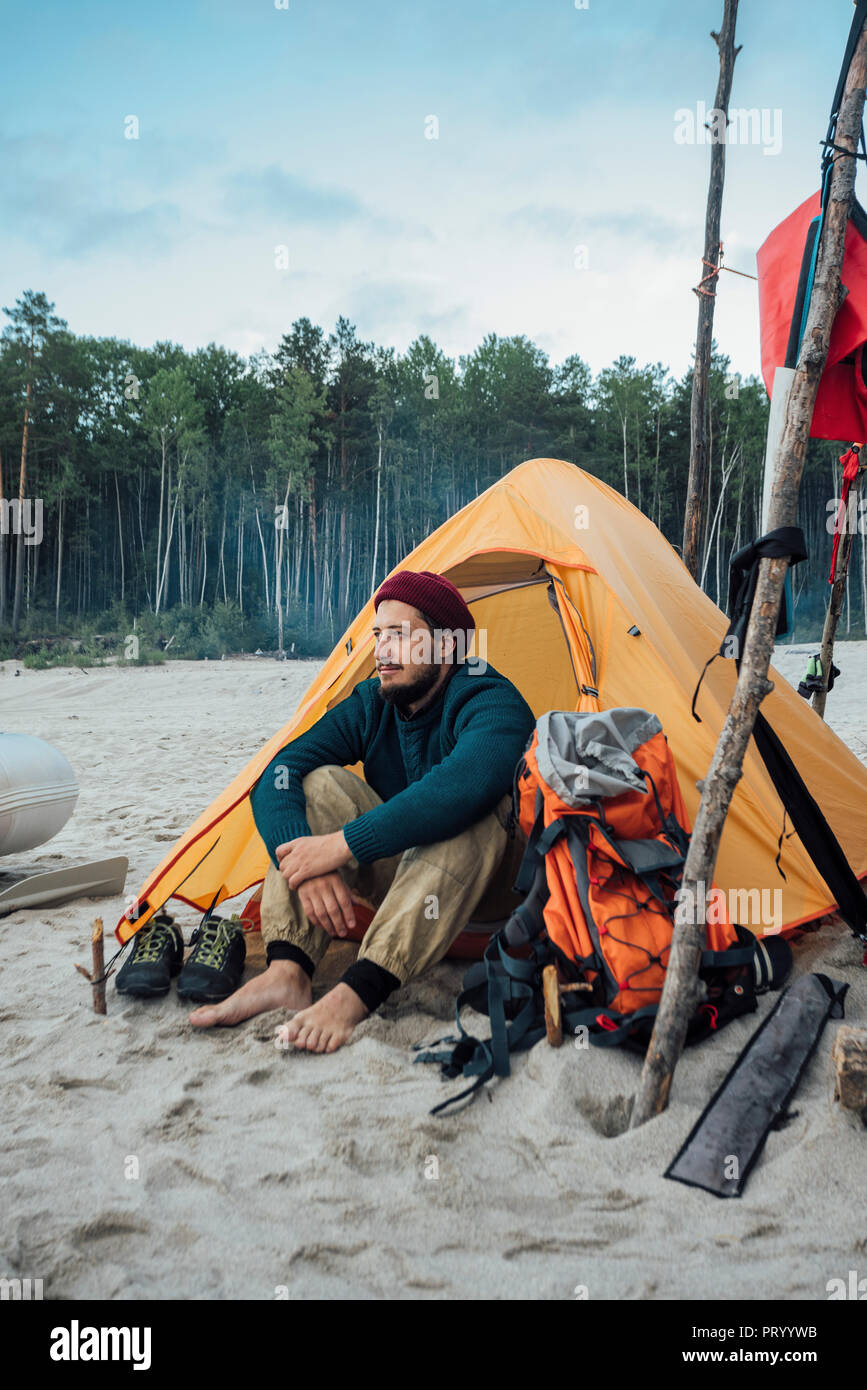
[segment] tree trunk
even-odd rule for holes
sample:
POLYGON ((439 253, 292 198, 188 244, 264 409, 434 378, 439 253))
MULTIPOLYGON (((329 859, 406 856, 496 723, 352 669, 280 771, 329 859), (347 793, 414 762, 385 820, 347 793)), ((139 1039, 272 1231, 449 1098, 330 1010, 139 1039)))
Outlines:
MULTIPOLYGON (((742 769, 743 761, 761 701, 773 687, 767 676, 790 556, 761 560, 735 693, 704 784, 683 875, 684 897, 679 905, 662 997, 631 1117, 631 1127, 637 1127, 666 1108, 674 1070, 683 1047, 687 1026, 699 997, 698 967, 706 938, 705 911, 688 912, 689 894, 697 904, 712 881, 724 820, 742 769)), ((865 21, 848 72, 834 139, 839 153, 830 173, 830 188, 808 316, 789 399, 770 500, 768 530, 796 525, 798 497, 817 392, 826 361, 832 325, 843 295, 840 279, 845 237, 853 200, 857 142, 860 134, 867 83, 867 26, 865 21)))
POLYGON ((661 439, 661 410, 657 410, 656 445, 654 479, 654 494, 650 512, 651 520, 656 511, 656 523, 657 529, 661 529, 661 496, 659 486, 659 466, 661 439))
POLYGON ((202 557, 202 581, 200 595, 199 607, 202 607, 204 603, 207 572, 207 537, 206 526, 204 516, 206 500, 203 495, 201 506, 200 527, 200 537, 202 557))
POLYGON ((296 514, 294 540, 294 566, 293 589, 296 599, 300 598, 302 555, 304 544, 304 513, 302 496, 299 491, 296 501, 296 514))
MULTIPOLYGON (((32 598, 36 593, 41 545, 26 546, 26 548, 25 558, 27 579, 26 592, 26 610, 29 616, 32 598)), ((848 610, 848 589, 847 591, 847 612, 848 610)))
POLYGON ((238 560, 237 574, 238 582, 238 599, 240 612, 243 613, 243 543, 244 531, 243 508, 243 495, 242 493, 241 504, 241 509, 239 525, 238 560))
POLYGON ((12 618, 12 634, 17 634, 20 617, 23 582, 24 557, 23 508, 26 485, 26 476, 30 421, 30 407, 32 399, 33 355, 32 336, 28 362, 28 373, 22 439, 18 498, 19 502, 17 522, 18 531, 15 558, 15 587, 12 618))
POLYGON ((313 603, 313 613, 314 627, 318 630, 322 617, 322 588, 317 531, 318 525, 315 480, 311 484, 309 511, 309 521, 313 563, 314 590, 313 603))
POLYGON ((342 602, 342 608, 344 613, 348 611, 349 603, 349 591, 350 577, 352 573, 352 567, 353 536, 350 532, 346 571, 346 585, 342 602))
MULTIPOLYGON (((171 512, 161 575, 160 574, 156 595, 155 613, 158 613, 163 599, 166 595, 169 563, 174 529, 175 518, 178 506, 178 489, 176 493, 171 512)), ((171 471, 169 477, 169 492, 171 488, 171 471)))
POLYGON ((376 573, 378 553, 380 522, 380 502, 383 444, 383 434, 382 421, 380 420, 377 427, 378 445, 378 450, 376 482, 375 520, 371 586, 371 597, 375 591, 376 587, 376 573))
POLYGON ((59 622, 59 613, 61 586, 63 539, 63 496, 62 491, 59 500, 58 519, 57 564, 55 606, 55 627, 59 622))
MULTIPOLYGON (((186 523, 185 500, 181 495, 180 506, 179 539, 178 546, 178 577, 179 599, 181 606, 191 603, 190 596, 187 591, 188 568, 186 561, 186 523)), ((180 490, 180 472, 179 468, 179 492, 180 490)))
POLYGON ((167 452, 165 430, 160 434, 161 448, 161 460, 160 493, 158 515, 158 535, 155 574, 155 591, 157 595, 157 604, 154 611, 158 611, 158 598, 160 586, 160 571, 163 525, 163 513, 165 486, 166 456, 167 452))
POLYGON ((288 500, 291 478, 291 474, 287 479, 283 507, 280 516, 281 525, 279 529, 279 538, 275 543, 275 607, 278 625, 278 653, 282 656, 284 648, 284 619, 282 601, 283 555, 284 546, 285 524, 288 507, 288 500))
POLYGON ((118 523, 118 538, 121 572, 121 603, 125 603, 125 563, 122 528, 122 518, 119 491, 118 475, 116 471, 114 475, 117 505, 118 523))
POLYGON ((225 544, 227 511, 228 487, 224 494, 224 505, 220 545, 220 556, 216 587, 215 588, 215 602, 220 581, 222 575, 223 598, 224 604, 227 604, 227 597, 225 563, 225 544))
POLYGON ((340 408, 341 414, 340 458, 340 531, 338 569, 338 623, 342 630, 344 623, 344 608, 343 603, 344 581, 346 573, 346 511, 347 507, 346 492, 348 470, 345 429, 346 400, 341 392, 340 408))
POLYGON ((263 577, 265 589, 265 604, 266 610, 270 609, 270 590, 268 572, 268 563, 267 552, 262 529, 259 509, 256 503, 255 510, 255 516, 262 554, 263 564, 263 577))
MULTIPOLYGON (((0 525, 0 626, 5 626, 7 613, 7 568, 6 529, 5 525, 0 525)), ((2 464, 2 451, 0 451, 0 506, 5 500, 5 491, 2 464)))
MULTIPOLYGON (((703 507, 709 472, 709 461, 706 426, 707 394, 710 370, 716 286, 720 256, 720 222, 725 173, 726 139, 712 142, 710 175, 706 215, 704 258, 705 283, 695 289, 699 299, 698 322, 690 415, 691 431, 690 465, 683 535, 682 558, 694 579, 698 577, 703 521, 703 507)), ((735 61, 740 48, 734 42, 738 0, 725 0, 722 32, 711 34, 719 50, 720 68, 714 111, 725 112, 727 137, 728 109, 735 61)))

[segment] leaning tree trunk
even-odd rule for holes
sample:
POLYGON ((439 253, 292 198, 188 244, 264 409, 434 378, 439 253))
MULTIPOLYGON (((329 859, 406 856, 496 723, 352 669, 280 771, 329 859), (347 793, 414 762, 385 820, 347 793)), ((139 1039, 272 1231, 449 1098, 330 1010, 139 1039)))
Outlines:
POLYGON ((837 562, 829 606, 825 618, 820 654, 822 687, 814 692, 811 706, 820 717, 824 717, 836 632, 846 590, 855 529, 849 523, 849 517, 857 516, 859 495, 864 468, 862 467, 852 481, 845 511, 845 526, 838 549, 837 562))
MULTIPOLYGON (((158 601, 160 588, 160 578, 162 554, 163 517, 165 490, 166 463, 167 447, 165 429, 160 431, 161 457, 160 487, 158 516, 158 532, 154 583, 158 601)), ((159 604, 157 600, 155 611, 158 611, 159 604)))
POLYGON ((32 377, 33 351, 31 343, 26 391, 20 465, 17 529, 17 542, 15 556, 15 589, 13 602, 12 623, 13 635, 17 634, 20 618, 24 573, 24 543, 23 514, 25 493, 30 420, 30 408, 32 397, 32 377))
MULTIPOLYGON (((7 610, 7 598, 6 569, 7 565, 6 542, 7 527, 0 526, 0 627, 5 626, 7 610)), ((0 507, 5 500, 5 494, 2 465, 2 451, 0 451, 0 507)))
MULTIPOLYGON (((688 911, 687 904, 704 900, 700 886, 711 885, 724 821, 737 783, 760 703, 773 687, 767 676, 790 556, 761 559, 736 688, 704 785, 683 874, 684 896, 678 909, 664 988, 631 1117, 632 1129, 664 1110, 688 1025, 699 998, 698 968, 706 934, 705 911, 688 911)), ((867 25, 865 21, 850 64, 836 130, 837 157, 831 172, 829 195, 808 316, 788 404, 770 503, 768 530, 796 525, 798 497, 817 392, 826 361, 832 325, 844 293, 840 280, 846 231, 853 201, 857 142, 860 134, 867 82, 867 25)))
POLYGON ((55 595, 55 628, 59 623, 59 613, 61 589, 61 583, 63 548, 63 506, 64 500, 62 490, 59 497, 58 516, 57 561, 55 595))
POLYGON ((383 452, 383 429, 382 420, 380 419, 377 426, 378 448, 376 483, 375 516, 375 523, 371 582, 370 591, 371 595, 375 594, 380 528, 380 511, 381 483, 383 452))
POLYGON ((225 543, 227 515, 228 483, 224 491, 224 504, 220 545, 220 560, 214 599, 217 603, 217 591, 222 575, 223 601, 227 605, 226 571, 225 566, 225 543))
POLYGON ((725 0, 724 16, 721 33, 710 33, 719 50, 720 68, 714 112, 724 112, 725 124, 722 140, 712 140, 710 176, 706 214, 703 281, 695 290, 699 300, 698 322, 690 415, 691 433, 690 466, 683 535, 682 558, 693 577, 698 577, 701 540, 704 527, 704 500, 709 478, 709 451, 707 435, 707 398, 711 358, 716 287, 720 257, 720 222, 725 173, 725 157, 729 104, 735 59, 741 48, 734 43, 738 0, 725 0))
POLYGON ((125 603, 125 562, 124 547, 122 527, 122 518, 118 477, 117 471, 115 471, 114 476, 116 494, 118 521, 118 533, 119 553, 121 573, 121 603, 125 603))
POLYGON ((282 510, 280 516, 279 536, 275 541, 275 610, 278 627, 278 652, 281 657, 284 651, 284 619, 282 603, 283 558, 286 515, 288 508, 288 499, 292 478, 290 473, 287 477, 287 481, 282 510))

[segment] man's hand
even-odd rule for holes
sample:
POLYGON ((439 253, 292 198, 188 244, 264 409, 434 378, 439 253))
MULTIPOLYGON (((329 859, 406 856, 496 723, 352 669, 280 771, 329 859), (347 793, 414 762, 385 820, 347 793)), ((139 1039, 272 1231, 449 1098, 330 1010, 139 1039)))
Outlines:
POLYGON ((356 921, 350 892, 340 873, 336 871, 305 880, 298 889, 299 900, 310 922, 322 928, 332 937, 346 938, 350 928, 355 927, 356 921))
POLYGON ((302 836, 278 846, 275 851, 280 870, 290 889, 297 889, 305 880, 330 874, 348 862, 352 855, 341 829, 330 834, 314 836, 302 836))

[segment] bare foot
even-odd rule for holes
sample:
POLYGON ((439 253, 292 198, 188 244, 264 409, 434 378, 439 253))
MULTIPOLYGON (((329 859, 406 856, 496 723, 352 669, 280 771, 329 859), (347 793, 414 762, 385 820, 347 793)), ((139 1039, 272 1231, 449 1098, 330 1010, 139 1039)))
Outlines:
POLYGON ((281 1026, 277 1031, 278 1040, 284 1044, 292 1044, 296 1048, 318 1053, 333 1052, 347 1042, 355 1026, 368 1016, 368 1010, 353 989, 344 983, 339 983, 315 1004, 302 1010, 288 1023, 281 1026))
POLYGON ((193 1011, 188 1018, 194 1026, 204 1028, 219 1025, 234 1025, 258 1014, 281 1008, 304 1009, 312 1003, 312 989, 310 979, 300 965, 291 960, 274 960, 262 974, 258 974, 225 1000, 216 1005, 205 1005, 193 1011))

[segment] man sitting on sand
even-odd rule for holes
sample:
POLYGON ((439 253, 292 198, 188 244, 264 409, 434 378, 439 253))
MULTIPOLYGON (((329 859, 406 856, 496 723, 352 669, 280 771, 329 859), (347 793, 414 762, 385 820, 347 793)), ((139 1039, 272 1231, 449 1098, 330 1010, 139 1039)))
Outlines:
POLYGON ((332 1052, 348 1040, 354 1028, 395 990, 440 961, 470 919, 493 921, 506 916, 521 900, 512 890, 526 841, 511 817, 513 773, 535 727, 534 713, 513 684, 484 661, 463 658, 476 623, 455 585, 435 573, 403 570, 386 581, 375 594, 375 675, 364 682, 274 757, 250 795, 254 820, 271 857, 261 898, 261 926, 268 968, 218 1005, 201 1007, 189 1015, 194 1026, 232 1025, 259 1013, 284 1008, 298 1011, 279 1032, 285 1041, 312 1052, 332 1052), (353 896, 377 908, 355 960, 335 987, 313 1004, 311 980, 332 939, 345 937, 355 923, 353 896), (366 781, 347 769, 361 761, 366 781))

